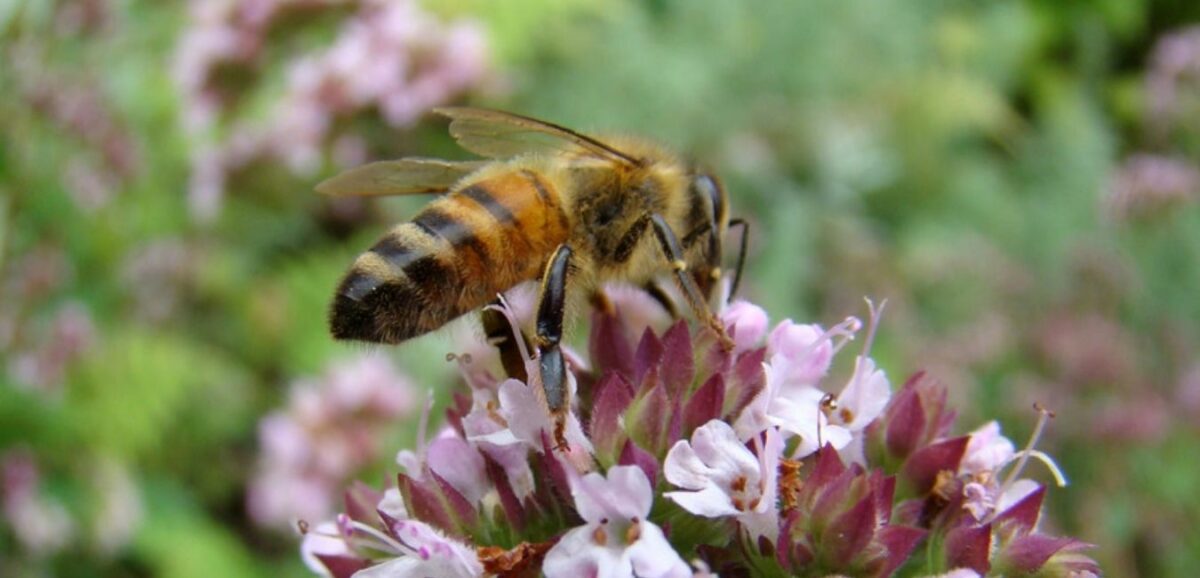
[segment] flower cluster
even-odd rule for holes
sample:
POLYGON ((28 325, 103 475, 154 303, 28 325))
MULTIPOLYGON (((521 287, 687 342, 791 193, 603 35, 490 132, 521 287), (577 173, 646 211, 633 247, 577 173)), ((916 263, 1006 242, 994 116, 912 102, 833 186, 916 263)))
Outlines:
POLYGON ((1167 34, 1158 40, 1152 52, 1145 80, 1147 136, 1153 152, 1136 152, 1123 161, 1111 177, 1104 209, 1120 222, 1167 215, 1180 205, 1194 203, 1200 196, 1200 170, 1189 159, 1194 157, 1196 138, 1196 119, 1200 118, 1200 27, 1190 27, 1167 34))
MULTIPOLYGON (((30 43, 23 43, 1 56, 11 71, 15 85, 13 94, 32 116, 44 120, 48 125, 82 145, 81 154, 72 154, 60 172, 63 185, 80 211, 93 212, 107 206, 119 190, 137 176, 142 166, 139 142, 125 125, 93 74, 71 74, 55 66, 42 48, 30 43)), ((78 11, 63 9, 58 16, 78 11)))
POLYGON ((363 111, 376 111, 390 127, 408 127, 423 111, 445 102, 483 81, 487 67, 487 46, 480 28, 468 21, 444 25, 412 0, 256 0, 248 2, 205 0, 193 3, 191 27, 184 34, 176 56, 175 76, 186 101, 184 123, 200 142, 193 157, 193 171, 189 197, 196 216, 210 218, 219 207, 229 173, 257 159, 267 158, 282 162, 295 172, 311 172, 320 166, 325 145, 332 145, 334 161, 344 166, 365 162, 366 143, 354 136, 335 134, 335 123, 363 111), (236 95, 245 88, 224 85, 230 68, 256 69, 266 56, 272 24, 286 16, 335 8, 350 9, 332 44, 317 52, 298 57, 283 67, 288 71, 283 95, 274 99, 265 121, 235 123, 220 137, 221 119, 232 114, 236 95))
POLYGON ((1164 214, 1182 204, 1195 202, 1200 193, 1200 170, 1186 161, 1176 157, 1146 154, 1131 155, 1118 169, 1111 180, 1109 193, 1106 201, 1108 212, 1116 219, 1127 220, 1164 214))
POLYGON ((1200 103, 1197 99, 1197 92, 1200 88, 1200 27, 1189 27, 1163 36, 1154 47, 1149 64, 1146 82, 1147 97, 1151 124, 1161 132, 1169 132, 1183 120, 1196 113, 1200 103))
MULTIPOLYGON (((893 394, 887 377, 870 356, 873 331, 882 309, 873 306, 867 325, 852 317, 829 328, 785 320, 769 331, 766 312, 747 302, 734 303, 721 314, 729 340, 678 322, 661 332, 645 306, 627 293, 593 315, 587 355, 567 351, 574 405, 563 425, 549 417, 533 357, 522 348, 528 380, 495 377, 485 349, 456 357, 471 393, 457 396, 444 427, 431 441, 401 455, 397 485, 378 492, 360 484, 347 491, 344 514, 311 527, 304 523, 303 557, 316 573, 338 577, 558 577, 815 576, 875 576, 954 571, 956 576, 1003 575, 1090 576, 1099 572, 1078 540, 1047 536, 1037 530, 1045 488, 1019 474, 1032 457, 1060 476, 1049 457, 1030 447, 1018 451, 993 422, 968 435, 954 436, 945 391, 918 374, 893 394), (844 379, 832 379, 835 356, 864 332, 863 344, 844 379)), ((503 309, 518 328, 515 312, 503 309)))
POLYGON ((365 355, 336 365, 320 380, 304 380, 291 387, 288 409, 269 414, 259 423, 260 464, 248 490, 248 510, 254 520, 263 526, 286 527, 298 518, 318 519, 331 515, 335 508, 331 500, 340 485, 382 456, 381 438, 396 420, 412 413, 415 398, 410 383, 386 358, 365 355))
POLYGON ((129 469, 124 465, 109 459, 83 460, 84 473, 82 490, 93 493, 98 498, 93 510, 86 512, 68 508, 69 503, 47 490, 53 485, 43 482, 43 473, 33 452, 23 448, 9 448, 0 453, 0 520, 0 538, 10 531, 23 554, 32 559, 42 559, 84 543, 104 555, 113 555, 130 542, 141 523, 143 509, 139 490, 129 469))

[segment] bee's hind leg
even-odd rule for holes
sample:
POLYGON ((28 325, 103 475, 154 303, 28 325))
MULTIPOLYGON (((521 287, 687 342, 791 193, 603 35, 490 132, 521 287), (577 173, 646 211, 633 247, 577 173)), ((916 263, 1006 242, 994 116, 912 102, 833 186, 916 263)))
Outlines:
POLYGON ((553 415, 555 423, 554 438, 558 448, 565 448, 567 444, 565 437, 566 416, 570 408, 566 365, 560 345, 562 339, 567 280, 572 252, 568 245, 564 244, 559 246, 549 261, 543 274, 536 323, 536 340, 539 353, 539 372, 548 407, 553 415))

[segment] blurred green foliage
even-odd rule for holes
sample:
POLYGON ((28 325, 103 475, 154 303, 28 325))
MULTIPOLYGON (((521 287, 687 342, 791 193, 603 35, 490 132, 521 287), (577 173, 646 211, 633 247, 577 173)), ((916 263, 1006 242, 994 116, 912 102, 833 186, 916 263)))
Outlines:
MULTIPOLYGON (((738 212, 753 223, 746 295, 776 315, 827 323, 861 311, 863 295, 891 300, 878 351, 894 382, 923 367, 946 381, 969 423, 1000 416, 1015 440, 1033 425, 1029 402, 1042 399, 1060 414, 1044 448, 1060 459, 1074 484, 1051 492, 1052 525, 1099 545, 1094 554, 1111 575, 1188 576, 1199 561, 1195 409, 1177 401, 1190 372, 1200 368, 1200 214, 1194 198, 1148 220, 1114 220, 1104 209, 1112 178, 1125 157, 1141 150, 1176 155, 1198 166, 1197 131, 1186 122, 1167 140, 1150 137, 1145 69, 1157 39, 1200 20, 1200 4, 1181 0, 1014 1, 1010 2, 833 0, 757 3, 668 0, 639 2, 458 0, 425 6, 446 18, 475 17, 489 33, 494 72, 503 89, 480 90, 467 100, 546 118, 584 130, 645 133, 694 154, 722 174, 738 212), (1064 359, 1076 344, 1088 368, 1116 358, 1130 360, 1120 371, 1075 371, 1064 359), (1079 321, 1095 317, 1109 330, 1107 342, 1079 321), (1114 408, 1126 421, 1100 422, 1098 415, 1114 408)), ((0 569, 7 575, 305 576, 290 536, 253 528, 243 510, 245 484, 254 467, 256 418, 282 404, 288 381, 318 373, 333 360, 357 351, 327 337, 323 312, 339 274, 379 232, 420 205, 410 198, 341 209, 308 193, 316 179, 266 159, 234 174, 217 220, 203 224, 189 212, 187 194, 194 145, 180 125, 187 105, 172 77, 173 53, 190 20, 183 4, 144 1, 100 2, 101 24, 63 31, 62 14, 74 3, 0 1, 0 265, 4 268, 0 346, 10 363, 0 382, 0 449, 26 448, 38 457, 48 494, 65 501, 82 526, 89 523, 87 463, 114 459, 136 473, 145 515, 130 544, 109 555, 80 539, 54 558, 21 557, 11 529, 0 528, 0 569), (20 353, 48 347, 55 313, 71 302, 90 311, 96 338, 50 383, 32 388, 13 375, 20 353), (164 241, 186 247, 176 283, 125 274, 138 251, 164 241), (57 115, 46 99, 86 94, 112 129, 97 139, 57 115), (92 209, 78 201, 68 168, 80 158, 113 182, 110 198, 92 209), (113 138, 131 148, 136 166, 122 173, 104 155, 113 138), (174 304, 165 315, 144 315, 145 291, 167 291, 174 304)), ((237 78, 241 97, 226 121, 263 117, 284 90, 286 62, 333 37, 337 12, 273 31, 261 73, 237 78)), ((456 155, 437 120, 407 130, 389 129, 369 111, 338 122, 367 140, 372 156, 456 155)), ((446 383, 448 338, 441 333, 391 352, 422 384, 446 383)))

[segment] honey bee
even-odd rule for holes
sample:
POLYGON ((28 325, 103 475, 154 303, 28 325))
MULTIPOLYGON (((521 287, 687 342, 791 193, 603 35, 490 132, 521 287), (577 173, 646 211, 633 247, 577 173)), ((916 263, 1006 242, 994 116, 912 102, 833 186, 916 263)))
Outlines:
MULTIPOLYGON (((466 161, 414 158, 377 162, 349 170, 316 186, 319 192, 339 196, 441 194, 410 221, 397 225, 358 257, 337 288, 328 319, 334 338, 393 344, 430 332, 466 313, 483 308, 499 294, 522 282, 541 279, 534 343, 539 351, 538 368, 550 411, 566 412, 565 363, 559 347, 568 294, 595 292, 604 281, 619 280, 641 285, 663 298, 655 280, 670 274, 696 318, 714 328, 727 344, 729 339, 708 304, 721 276, 722 245, 731 226, 746 226, 742 220, 730 220, 726 192, 716 177, 670 151, 644 140, 626 137, 594 138, 554 124, 506 112, 474 108, 441 108, 435 112, 450 118, 449 132, 464 149, 492 160, 466 161)), ((522 363, 510 363, 515 335, 485 312, 484 327, 490 340, 499 345, 508 373, 524 373, 522 363)), ((743 241, 734 282, 735 290, 746 248, 743 241)))

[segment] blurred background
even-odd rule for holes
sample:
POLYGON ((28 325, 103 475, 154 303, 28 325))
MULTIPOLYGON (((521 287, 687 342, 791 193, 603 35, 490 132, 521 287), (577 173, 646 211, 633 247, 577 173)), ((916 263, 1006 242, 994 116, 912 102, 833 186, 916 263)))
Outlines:
POLYGON ((863 296, 890 299, 876 352, 895 383, 923 368, 948 386, 965 428, 996 417, 1020 444, 1036 421, 1030 405, 1038 400, 1058 412, 1040 447, 1057 457, 1073 484, 1050 492, 1049 527, 1099 545, 1094 554, 1110 576, 1193 576, 1200 561, 1200 355, 1200 3, 1184 0, 1006 0, 811 0, 800 2, 533 0, 192 0, 3 0, 0 7, 0 576, 302 576, 294 519, 320 520, 339 508, 341 487, 355 478, 378 486, 395 470, 395 451, 411 442, 429 389, 452 383, 453 328, 391 350, 333 343, 323 317, 338 277, 387 226, 417 211, 423 200, 333 201, 310 192, 318 180, 364 161, 413 154, 462 158, 429 108, 445 104, 485 105, 543 117, 578 129, 649 134, 716 167, 753 231, 744 294, 774 316, 828 324, 863 311, 863 296))

